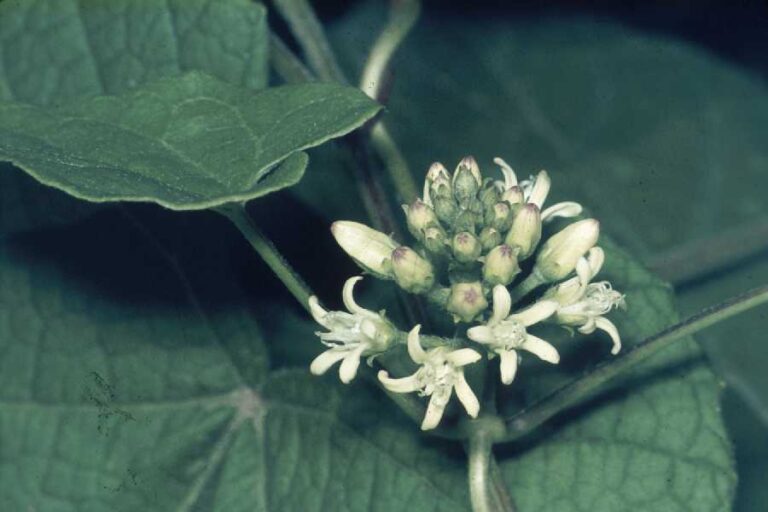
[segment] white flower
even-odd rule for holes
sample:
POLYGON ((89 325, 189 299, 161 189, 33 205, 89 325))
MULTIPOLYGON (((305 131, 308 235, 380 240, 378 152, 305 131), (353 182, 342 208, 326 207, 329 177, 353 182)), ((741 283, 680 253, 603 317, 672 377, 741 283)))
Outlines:
POLYGON ((374 356, 387 350, 395 339, 395 329, 382 315, 360 307, 353 298, 354 284, 363 278, 358 275, 347 280, 343 289, 343 301, 349 313, 341 311, 327 311, 319 305, 317 297, 310 297, 309 302, 311 313, 317 323, 326 328, 330 332, 316 332, 321 340, 329 349, 317 356, 310 365, 310 372, 316 375, 323 375, 335 362, 342 361, 339 371, 340 380, 345 384, 350 382, 356 375, 362 356, 374 356))
POLYGON ((403 378, 390 378, 385 370, 379 371, 378 378, 387 389, 396 393, 406 393, 418 391, 421 396, 430 396, 426 413, 421 426, 421 430, 430 430, 438 425, 454 389, 459 400, 471 418, 477 417, 480 406, 477 398, 465 378, 463 367, 479 360, 482 356, 473 349, 467 348, 453 350, 447 347, 438 347, 425 351, 421 346, 419 336, 420 325, 416 325, 408 334, 408 352, 413 361, 421 366, 414 374, 403 378))
MULTIPOLYGON (((513 169, 502 159, 497 157, 493 160, 500 168, 504 176, 504 180, 496 182, 503 196, 522 198, 522 202, 536 205, 541 210, 551 188, 551 181, 546 171, 540 171, 536 177, 519 183, 513 169)), ((582 213, 582 206, 575 202, 559 202, 541 211, 541 221, 546 222, 558 217, 574 217, 582 213)))
POLYGON ((554 364, 559 363, 559 355, 556 349, 550 343, 527 332, 526 328, 550 317, 557 309, 558 303, 552 300, 543 300, 521 311, 510 315, 512 301, 508 290, 502 285, 496 285, 493 290, 493 313, 487 324, 470 328, 467 332, 469 338, 479 343, 489 346, 500 358, 501 379, 504 384, 510 384, 514 379, 518 365, 518 350, 524 350, 530 352, 547 362, 554 364))
POLYGON ((602 248, 594 247, 589 252, 587 256, 581 258, 577 264, 577 276, 563 282, 547 291, 543 298, 556 301, 559 306, 553 318, 557 323, 568 326, 578 327, 578 331, 584 334, 591 334, 598 328, 609 334, 613 342, 611 353, 617 355, 621 349, 621 340, 618 330, 614 324, 603 316, 615 308, 625 306, 625 300, 624 295, 613 289, 609 281, 604 281, 593 283, 588 282, 599 272, 604 260, 604 254, 602 248))

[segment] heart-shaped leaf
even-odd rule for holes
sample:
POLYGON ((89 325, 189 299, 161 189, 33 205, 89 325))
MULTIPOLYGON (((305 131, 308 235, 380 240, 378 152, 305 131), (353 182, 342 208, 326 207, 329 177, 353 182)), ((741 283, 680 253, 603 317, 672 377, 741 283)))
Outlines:
MULTIPOLYGON (((118 94, 159 78, 199 70, 232 84, 255 89, 266 87, 268 76, 268 61, 266 10, 263 5, 249 0, 177 0, 136 2, 132 0, 13 0, 0 3, 0 99, 40 105, 60 103, 83 95, 118 94)), ((41 184, 5 163, 0 163, 0 232, 22 231, 42 226, 72 222, 97 210, 98 206, 80 201, 41 184)))
MULTIPOLYGON (((245 201, 266 193, 261 180, 281 161, 293 153, 317 145, 353 130, 378 112, 380 106, 357 89, 332 84, 314 83, 274 88, 256 92, 230 85, 204 74, 194 72, 178 77, 170 77, 121 95, 90 97, 54 107, 44 107, 15 103, 0 104, 0 159, 10 161, 44 183, 89 201, 151 201, 173 209, 183 210, 208 208, 235 201, 245 201)), ((290 163, 291 176, 283 177, 281 168, 266 187, 274 190, 275 183, 292 184, 300 177, 299 162, 306 164, 306 158, 290 163)))

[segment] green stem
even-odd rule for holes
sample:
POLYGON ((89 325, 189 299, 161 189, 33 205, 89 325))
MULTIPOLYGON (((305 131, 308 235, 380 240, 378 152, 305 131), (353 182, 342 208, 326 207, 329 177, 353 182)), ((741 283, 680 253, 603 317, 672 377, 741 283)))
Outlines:
MULTIPOLYGON (((421 10, 421 0, 392 0, 390 4, 389 21, 370 50, 360 81, 360 88, 371 97, 384 102, 386 77, 392 58, 417 21, 421 10)), ((419 191, 406 161, 383 121, 378 121, 371 130, 371 145, 383 161, 398 194, 401 200, 410 203, 419 196, 419 191)))
POLYGON ((496 510, 508 512, 515 512, 515 508, 512 500, 507 490, 507 487, 502 474, 495 457, 492 451, 491 455, 490 468, 492 483, 492 488, 496 505, 496 510))
POLYGON ((396 51, 402 43, 417 21, 421 10, 421 2, 417 0, 395 0, 390 2, 389 21, 371 48, 360 79, 360 88, 372 98, 377 99, 381 97, 387 71, 391 60, 396 51))
POLYGON ((218 208, 215 210, 227 217, 238 229, 273 272, 303 307, 309 312, 308 300, 313 293, 298 274, 285 259, 247 213, 243 204, 232 203, 218 208))
POLYGON ((676 286, 686 284, 734 265, 764 251, 768 246, 768 217, 763 216, 748 223, 717 231, 713 236, 688 242, 659 254, 648 261, 649 266, 664 279, 670 281, 676 286))
MULTIPOLYGON (((374 142, 372 138, 370 148, 366 138, 352 137, 344 139, 355 162, 354 166, 356 179, 367 212, 375 228, 385 232, 400 234, 400 229, 381 180, 381 173, 374 169, 373 158, 369 151, 371 146, 377 152, 392 175, 397 188, 405 198, 411 197, 413 191, 409 190, 407 180, 411 178, 405 160, 385 129, 379 129, 374 142)), ((294 35, 301 46, 310 65, 321 79, 347 83, 323 30, 312 8, 306 0, 274 0, 275 5, 290 27, 294 35)), ((293 80, 301 79, 299 61, 284 44, 273 45, 273 61, 279 63, 281 67, 275 69, 284 76, 293 80)), ((423 306, 418 299, 403 297, 402 301, 409 321, 415 323, 418 316, 426 320, 423 306)), ((393 16, 401 22, 407 18, 418 14, 418 8, 415 12, 405 9, 405 15, 393 16)), ((403 0, 412 4, 415 0, 403 0)), ((273 43, 279 38, 272 36, 273 43)))
POLYGON ((476 429, 470 433, 468 449, 468 478, 470 493, 470 499, 473 512, 497 512, 492 495, 492 485, 490 475, 490 466, 492 443, 490 436, 484 429, 476 429))
POLYGON ((348 82, 337 61, 323 30, 322 26, 310 4, 307 0, 273 0, 273 4, 288 24, 311 67, 322 81, 333 81, 346 84, 348 82))
POLYGON ((599 366, 586 376, 563 387, 537 403, 507 419, 506 423, 507 431, 504 441, 513 441, 525 435, 557 414, 581 402, 606 383, 617 377, 654 354, 675 342, 698 331, 762 304, 768 302, 768 286, 763 286, 749 291, 703 311, 646 339, 622 355, 605 364, 599 366))
MULTIPOLYGON (((371 168, 371 156, 368 151, 368 146, 365 142, 359 143, 361 139, 355 136, 342 140, 352 160, 356 181, 366 211, 374 226, 381 231, 392 233, 399 237, 400 230, 379 179, 379 173, 375 173, 371 168)), ((278 43, 270 46, 270 56, 274 69, 288 83, 302 83, 313 79, 312 74, 280 39, 273 33, 272 40, 278 43)), ((422 312, 423 308, 418 300, 403 296, 401 299, 409 321, 413 324, 417 323, 417 311, 422 312)), ((426 318, 422 313, 421 318, 426 318)))
POLYGON ((270 31, 270 38, 269 42, 270 46, 270 63, 279 76, 288 83, 301 83, 315 81, 316 77, 313 74, 304 64, 276 34, 270 31))
POLYGON ((492 450, 493 446, 504 434, 504 425, 501 419, 493 414, 489 415, 485 414, 474 420, 466 419, 460 423, 460 430, 465 433, 468 440, 466 447, 468 458, 468 473, 471 503, 473 512, 514 512, 511 500, 508 495, 492 450))
POLYGON ((396 144, 383 121, 378 121, 371 130, 371 144, 373 148, 381 158, 387 170, 394 185, 396 192, 402 201, 410 203, 419 197, 420 192, 405 158, 396 144))
POLYGON ((534 268, 534 271, 513 289, 510 293, 513 301, 517 301, 521 299, 536 288, 545 282, 534 268))

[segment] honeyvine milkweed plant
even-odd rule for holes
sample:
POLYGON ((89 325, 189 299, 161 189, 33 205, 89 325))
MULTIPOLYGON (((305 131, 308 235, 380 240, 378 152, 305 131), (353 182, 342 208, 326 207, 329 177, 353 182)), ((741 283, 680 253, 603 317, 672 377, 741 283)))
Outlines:
MULTIPOLYGON (((537 117, 531 126, 475 94, 513 70, 556 69, 552 48, 577 32, 518 31, 506 22, 475 28, 465 20, 415 38, 409 51, 415 61, 393 89, 393 57, 417 23, 420 1, 400 0, 363 7, 335 30, 345 66, 307 0, 274 0, 268 5, 285 23, 267 23, 268 6, 248 0, 143 1, 7 0, 0 2, 0 397, 0 508, 14 512, 149 511, 461 511, 729 511, 736 481, 732 453, 719 410, 720 386, 690 334, 768 301, 768 287, 753 289, 680 322, 670 288, 610 236, 626 229, 616 214, 592 218, 590 210, 624 192, 577 175, 582 155, 561 144, 553 191, 580 201, 548 202, 552 180, 546 171, 518 176, 504 160, 483 153, 490 145, 513 162, 552 161, 541 147, 511 140, 488 119, 534 133, 546 124, 537 117), (329 291, 316 285, 336 272, 334 254, 320 249, 329 223, 336 242, 352 260, 329 291), (454 147, 479 158, 464 157, 452 171, 435 162, 417 184, 410 165, 444 157, 454 147), (226 238, 239 231, 276 280, 242 271, 244 243, 226 238), (438 87, 442 94, 408 107, 397 91, 438 87), (428 50, 451 53, 450 73, 434 72, 428 50), (460 122, 437 126, 423 109, 450 110, 460 122), (570 172, 595 193, 577 195, 564 178, 570 172), (536 60, 535 66, 509 66, 509 53, 536 60), (209 211, 178 221, 170 211, 209 211), (417 129, 408 138, 404 111, 417 129), (544 50, 528 53, 532 36, 544 50), (354 63, 363 64, 357 80, 351 80, 354 63), (356 53, 372 35, 366 57, 356 53)), ((640 70, 660 58, 673 59, 662 71, 678 70, 679 51, 635 55, 644 45, 618 38, 610 57, 640 70)), ((568 50, 568 70, 593 40, 617 38, 590 24, 590 36, 568 50)), ((585 70, 598 61, 587 53, 585 70)))
POLYGON ((604 252, 597 244, 600 224, 594 219, 582 219, 543 237, 543 226, 560 217, 573 217, 582 213, 582 206, 574 202, 559 203, 543 209, 551 184, 546 170, 520 184, 509 164, 496 157, 504 179, 483 178, 475 158, 467 157, 460 162, 452 176, 440 162, 432 165, 425 178, 423 197, 404 207, 408 228, 418 244, 416 249, 398 244, 388 236, 356 222, 338 221, 331 228, 339 244, 366 272, 379 279, 389 279, 408 292, 422 295, 461 326, 462 335, 447 340, 431 335, 427 351, 422 345, 420 324, 401 332, 381 313, 362 308, 353 298, 354 286, 362 277, 352 277, 344 284, 343 299, 348 312, 323 310, 314 296, 309 299, 310 310, 316 322, 329 331, 317 333, 328 349, 312 361, 311 372, 320 375, 340 360, 339 377, 346 384, 353 379, 364 356, 369 362, 403 342, 418 370, 408 377, 393 378, 383 369, 377 376, 385 388, 395 393, 417 393, 430 398, 421 427, 425 431, 437 426, 454 391, 469 416, 476 418, 482 406, 464 376, 465 366, 479 362, 483 357, 499 359, 500 381, 507 386, 514 381, 522 351, 556 365, 561 358, 553 345, 529 332, 539 323, 549 321, 587 335, 600 328, 610 336, 613 346, 611 353, 618 354, 621 348, 619 331, 605 315, 626 301, 607 281, 591 282, 603 266, 604 252))

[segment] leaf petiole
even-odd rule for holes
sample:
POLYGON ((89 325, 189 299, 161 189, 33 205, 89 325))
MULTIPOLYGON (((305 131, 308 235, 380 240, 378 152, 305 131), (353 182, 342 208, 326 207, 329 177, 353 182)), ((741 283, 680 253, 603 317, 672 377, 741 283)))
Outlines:
POLYGON ((230 203, 214 209, 219 213, 228 218, 237 228, 278 278, 302 306, 309 312, 308 300, 313 294, 310 288, 276 248, 266 235, 260 229, 246 211, 244 203, 230 203))

